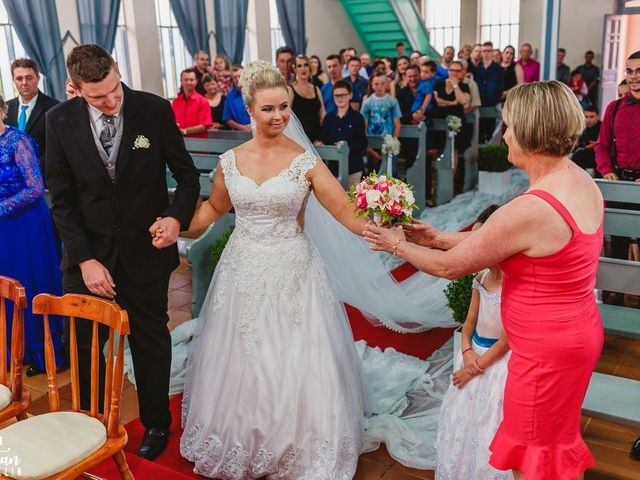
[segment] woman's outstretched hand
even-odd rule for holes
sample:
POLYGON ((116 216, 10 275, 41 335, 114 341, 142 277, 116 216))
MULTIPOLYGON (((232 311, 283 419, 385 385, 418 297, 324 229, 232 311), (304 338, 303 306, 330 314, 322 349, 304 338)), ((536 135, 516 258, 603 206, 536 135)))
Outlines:
POLYGON ((431 225, 412 219, 412 225, 403 225, 403 229, 406 235, 406 240, 412 243, 425 247, 435 247, 436 236, 441 232, 431 225))
POLYGON ((368 222, 363 232, 363 236, 369 243, 372 250, 377 251, 384 251, 390 253, 395 253, 398 243, 402 241, 406 241, 405 233, 401 227, 392 227, 394 228, 380 227, 372 222, 368 222))

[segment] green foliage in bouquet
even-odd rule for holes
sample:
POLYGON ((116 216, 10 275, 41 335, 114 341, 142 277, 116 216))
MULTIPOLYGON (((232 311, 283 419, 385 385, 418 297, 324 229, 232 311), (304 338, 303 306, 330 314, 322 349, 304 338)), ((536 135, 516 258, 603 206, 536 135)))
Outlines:
POLYGON ((213 271, 218 263, 229 239, 233 231, 233 227, 231 227, 219 238, 215 242, 209 249, 212 261, 209 267, 209 271, 213 271))
POLYGON ((472 283, 475 276, 473 273, 452 281, 448 284, 444 291, 447 300, 447 304, 453 314, 454 321, 461 323, 465 322, 471 301, 472 293, 472 283))
POLYGON ((479 170, 494 172, 502 172, 510 169, 512 165, 508 160, 508 149, 507 145, 502 144, 500 145, 487 145, 483 146, 479 149, 478 166, 479 170))

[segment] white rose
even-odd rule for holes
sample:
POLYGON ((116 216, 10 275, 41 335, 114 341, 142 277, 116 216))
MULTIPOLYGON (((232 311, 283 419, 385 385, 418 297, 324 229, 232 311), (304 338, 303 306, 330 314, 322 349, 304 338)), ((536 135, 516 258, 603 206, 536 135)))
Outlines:
POLYGON ((407 189, 405 192, 405 197, 407 201, 409 204, 413 204, 415 202, 415 198, 413 193, 411 190, 407 189))
POLYGON ((389 191, 389 196, 394 200, 398 202, 400 202, 400 197, 402 193, 402 189, 397 185, 394 184, 390 186, 389 191))
POLYGON ((377 190, 371 190, 367 191, 366 196, 367 204, 370 206, 379 204, 382 197, 382 193, 377 190))

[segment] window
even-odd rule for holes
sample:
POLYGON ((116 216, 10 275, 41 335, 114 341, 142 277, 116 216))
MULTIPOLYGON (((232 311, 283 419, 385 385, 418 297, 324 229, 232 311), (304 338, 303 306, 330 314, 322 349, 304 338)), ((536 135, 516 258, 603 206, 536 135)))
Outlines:
POLYGON ((170 99, 175 98, 178 92, 180 84, 179 77, 181 71, 192 66, 192 61, 191 56, 187 50, 178 28, 175 18, 171 10, 169 0, 156 0, 156 18, 159 32, 163 88, 165 97, 170 99))
POLYGON ((438 51, 443 53, 445 46, 453 46, 457 52, 460 46, 460 12, 461 0, 455 0, 446 1, 438 0, 428 0, 423 2, 423 17, 425 20, 431 45, 438 51))
POLYGON ((282 32, 279 20, 277 6, 275 0, 269 0, 270 29, 271 37, 272 60, 275 64, 275 53, 278 48, 286 45, 282 32))
POLYGON ((245 41, 243 53, 243 59, 242 61, 245 66, 249 63, 257 59, 257 37, 256 33, 257 27, 255 7, 256 8, 254 0, 249 0, 247 15, 247 23, 245 31, 245 41))
POLYGON ((3 99, 8 100, 16 96, 10 68, 12 62, 17 58, 27 57, 25 52, 11 24, 6 10, 3 3, 0 1, 0 95, 2 95, 3 99))
POLYGON ((516 47, 516 52, 519 42, 519 30, 520 0, 480 0, 480 11, 479 42, 492 41, 495 48, 503 49, 508 45, 512 45, 516 47))
POLYGON ((121 5, 118 18, 116 34, 114 47, 112 54, 115 60, 118 64, 119 69, 123 82, 129 86, 131 86, 131 73, 127 37, 127 29, 124 14, 124 10, 121 5))

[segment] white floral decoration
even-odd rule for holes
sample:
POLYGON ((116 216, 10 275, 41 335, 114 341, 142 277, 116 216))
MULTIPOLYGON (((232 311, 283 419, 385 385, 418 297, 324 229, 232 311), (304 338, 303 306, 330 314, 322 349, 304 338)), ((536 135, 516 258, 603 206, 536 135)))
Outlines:
POLYGON ((143 135, 138 135, 135 140, 134 143, 133 148, 134 150, 139 149, 147 149, 151 146, 149 139, 143 135))
POLYGON ((388 155, 390 154, 397 155, 400 153, 400 144, 399 140, 391 135, 388 134, 384 136, 382 145, 381 150, 383 154, 388 155))
POLYGON ((448 115, 446 118, 447 127, 449 131, 457 133, 458 132, 459 132, 462 127, 462 122, 460 118, 460 117, 453 115, 448 115))
POLYGON ((248 64, 243 70, 239 80, 239 85, 244 88, 251 84, 252 80, 259 74, 268 71, 273 71, 280 74, 278 68, 274 65, 268 62, 262 60, 258 60, 248 64))

